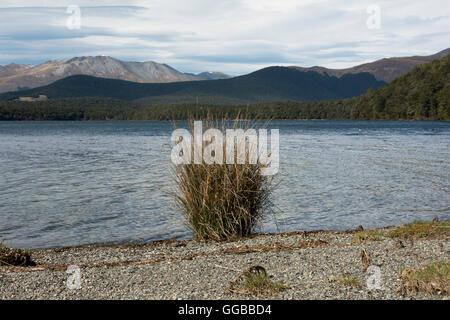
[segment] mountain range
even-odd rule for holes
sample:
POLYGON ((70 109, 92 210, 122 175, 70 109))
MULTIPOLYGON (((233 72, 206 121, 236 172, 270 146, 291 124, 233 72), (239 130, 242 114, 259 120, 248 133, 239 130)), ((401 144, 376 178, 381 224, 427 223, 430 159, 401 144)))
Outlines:
POLYGON ((63 60, 49 61, 35 66, 11 63, 5 66, 0 66, 0 93, 4 92, 28 89, 47 85, 61 79, 74 75, 88 75, 105 78, 125 80, 142 83, 159 83, 191 81, 222 79, 229 78, 226 74, 218 72, 205 72, 198 74, 183 73, 165 64, 162 64, 151 61, 145 62, 129 62, 123 61, 107 56, 85 57, 77 57, 67 60, 63 60))
POLYGON ((376 80, 374 76, 368 73, 346 74, 340 77, 331 76, 311 71, 304 72, 288 67, 268 67, 246 75, 227 79, 163 83, 141 83, 82 75, 70 76, 45 86, 27 90, 0 94, 0 100, 13 100, 23 97, 36 97, 42 95, 51 99, 58 98, 76 98, 85 97, 110 98, 133 101, 143 105, 157 105, 183 103, 222 104, 240 104, 281 101, 312 101, 347 98, 357 96, 366 92, 369 88, 376 89, 385 84, 385 82, 376 80))
POLYGON ((450 54, 450 47, 435 54, 427 56, 396 57, 380 59, 374 62, 358 65, 354 67, 343 69, 330 69, 318 66, 306 68, 293 66, 292 68, 302 71, 313 71, 332 76, 340 77, 346 74, 352 74, 364 72, 367 72, 374 75, 377 80, 383 81, 388 83, 397 78, 411 71, 415 67, 422 64, 430 62, 434 60, 438 60, 450 54))
POLYGON ((285 67, 275 66, 262 69, 246 75, 231 78, 220 72, 209 72, 197 74, 182 73, 166 65, 153 62, 125 62, 109 57, 87 57, 75 58, 65 61, 48 62, 34 67, 24 65, 12 64, 0 68, 0 84, 11 86, 15 79, 20 79, 27 86, 34 86, 41 82, 48 82, 49 84, 31 89, 20 88, 23 90, 0 94, 0 100, 31 99, 40 95, 50 98, 82 98, 87 97, 120 99, 143 105, 158 105, 184 103, 228 105, 283 101, 317 101, 349 98, 359 96, 371 89, 375 90, 396 78, 410 71, 416 66, 447 56, 450 48, 433 55, 382 59, 374 62, 345 69, 329 69, 321 67, 304 68, 300 67, 285 67), (50 81, 58 77, 60 80, 50 81))
MULTIPOLYGON (((76 57, 66 60, 49 61, 35 66, 13 63, 0 67, 0 93, 34 88, 44 86, 72 75, 87 75, 104 78, 124 80, 141 83, 163 83, 193 81, 226 79, 231 77, 221 72, 203 72, 198 74, 184 73, 177 70, 168 65, 151 61, 145 62, 128 62, 105 56, 76 57)), ((387 83, 400 76, 412 70, 415 66, 442 58, 450 53, 450 47, 438 53, 427 56, 420 56, 387 58, 345 69, 333 69, 317 66, 305 68, 305 67, 294 66, 290 68, 302 71, 312 71, 331 76, 340 77, 346 74, 355 74, 365 72, 372 74, 376 79, 387 83)))

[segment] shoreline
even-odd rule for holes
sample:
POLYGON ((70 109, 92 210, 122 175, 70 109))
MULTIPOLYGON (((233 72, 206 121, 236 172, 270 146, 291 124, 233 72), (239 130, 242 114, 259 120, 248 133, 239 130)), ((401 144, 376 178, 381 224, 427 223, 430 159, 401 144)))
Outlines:
MULTIPOLYGON (((111 249, 118 248, 149 247, 168 244, 172 244, 193 242, 197 242, 207 244, 222 244, 240 242, 261 237, 282 236, 303 235, 319 233, 342 234, 352 234, 360 231, 357 227, 356 229, 338 230, 326 230, 322 229, 301 231, 292 231, 269 233, 255 233, 249 236, 233 241, 196 240, 195 238, 181 239, 176 238, 153 240, 146 242, 133 241, 127 242, 108 242, 88 243, 76 245, 47 247, 45 248, 15 248, 33 252, 54 250, 57 251, 63 251, 75 249, 98 248, 111 249)), ((374 229, 369 230, 388 230, 397 227, 393 225, 374 229)))
MULTIPOLYGON (((53 250, 58 251, 62 251, 74 249, 95 248, 103 248, 107 249, 120 248, 142 247, 153 246, 168 244, 194 242, 198 242, 208 244, 223 244, 249 240, 261 237, 281 236, 304 235, 319 233, 327 234, 354 234, 361 231, 382 230, 390 230, 406 224, 400 224, 398 225, 390 225, 376 228, 364 229, 360 229, 362 226, 357 227, 353 229, 339 230, 316 229, 312 230, 306 230, 288 231, 269 233, 253 233, 252 235, 233 241, 229 241, 197 240, 191 237, 186 239, 175 238, 152 240, 146 242, 136 241, 102 242, 84 243, 75 245, 61 246, 53 246, 42 248, 30 248, 12 247, 14 248, 33 252, 53 250)), ((450 220, 442 220, 442 222, 450 222, 450 220)))
POLYGON ((400 269, 424 266, 433 261, 450 261, 450 238, 446 232, 442 237, 402 240, 390 238, 374 241, 355 241, 356 237, 367 232, 390 232, 399 227, 386 227, 363 231, 354 230, 338 231, 302 231, 273 234, 256 234, 248 238, 230 242, 202 242, 194 240, 164 240, 147 243, 114 245, 110 246, 89 245, 31 250, 36 267, 24 267, 0 266, 0 299, 255 299, 449 299, 449 296, 433 295, 420 292, 414 295, 405 295, 398 291, 401 283, 398 278, 400 269), (244 270, 255 265, 264 267, 273 280, 285 284, 286 290, 262 296, 243 295, 230 292, 228 287, 244 270), (381 274, 381 289, 374 290, 367 288, 368 273, 362 269, 361 254, 363 249, 369 254, 372 265, 379 266, 381 274), (67 282, 71 274, 66 273, 71 265, 79 268, 81 280, 80 289, 68 289, 67 282), (344 286, 335 280, 343 276, 352 276, 359 286, 344 286))

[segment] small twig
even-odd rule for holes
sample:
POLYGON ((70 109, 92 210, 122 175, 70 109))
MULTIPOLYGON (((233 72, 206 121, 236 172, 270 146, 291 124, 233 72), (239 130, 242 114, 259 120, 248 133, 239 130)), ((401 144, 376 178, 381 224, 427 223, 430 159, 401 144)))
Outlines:
POLYGON ((0 261, 1 264, 4 264, 9 266, 13 266, 13 267, 15 266, 4 261, 0 261))
POLYGON ((212 264, 216 267, 221 268, 226 270, 238 272, 242 272, 242 270, 238 270, 222 266, 216 264, 212 264))

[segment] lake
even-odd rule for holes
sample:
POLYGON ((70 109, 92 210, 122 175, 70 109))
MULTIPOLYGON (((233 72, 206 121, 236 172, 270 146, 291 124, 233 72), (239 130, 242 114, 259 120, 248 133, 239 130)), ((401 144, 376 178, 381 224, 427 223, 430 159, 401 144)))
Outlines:
MULTIPOLYGON (((185 239, 191 237, 191 233, 183 223, 183 214, 176 208, 170 192, 174 187, 170 177, 170 136, 174 127, 172 123, 159 121, 112 122, 0 122, 0 238, 8 245, 23 248, 42 248, 86 244, 140 242, 174 238, 185 239)), ((320 229, 341 230, 363 226, 367 228, 388 226, 417 220, 450 219, 450 123, 439 122, 373 121, 272 121, 270 127, 280 129, 280 168, 277 176, 278 186, 273 197, 278 215, 265 218, 261 232, 277 232, 320 229)))

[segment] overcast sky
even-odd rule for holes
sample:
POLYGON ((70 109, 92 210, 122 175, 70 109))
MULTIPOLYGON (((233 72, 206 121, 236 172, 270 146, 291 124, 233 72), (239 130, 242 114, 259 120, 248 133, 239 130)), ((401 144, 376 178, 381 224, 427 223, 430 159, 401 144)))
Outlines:
POLYGON ((127 1, 65 0, 0 0, 0 64, 17 63, 36 64, 55 59, 67 59, 75 56, 106 55, 129 61, 154 61, 168 64, 183 72, 220 71, 234 75, 244 74, 271 65, 325 66, 332 68, 343 68, 385 57, 433 54, 450 46, 450 0, 398 0, 394 1, 334 0, 134 0, 127 1), (69 4, 79 6, 81 14, 80 28, 76 30, 76 14, 67 12, 69 4), (375 17, 380 8, 380 20, 375 17))

